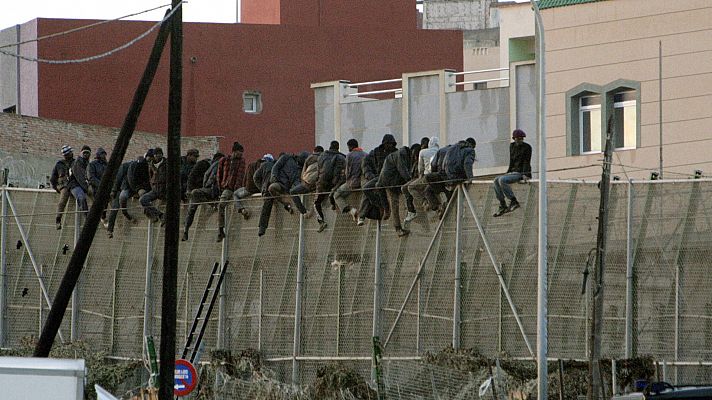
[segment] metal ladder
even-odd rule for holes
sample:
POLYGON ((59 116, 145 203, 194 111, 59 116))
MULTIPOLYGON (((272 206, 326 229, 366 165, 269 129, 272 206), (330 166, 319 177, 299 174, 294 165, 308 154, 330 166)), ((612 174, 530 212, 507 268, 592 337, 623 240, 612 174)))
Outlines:
POLYGON ((194 363, 197 355, 213 308, 222 284, 229 263, 227 260, 221 270, 219 270, 220 265, 217 261, 213 267, 199 306, 184 347, 181 358, 194 363))

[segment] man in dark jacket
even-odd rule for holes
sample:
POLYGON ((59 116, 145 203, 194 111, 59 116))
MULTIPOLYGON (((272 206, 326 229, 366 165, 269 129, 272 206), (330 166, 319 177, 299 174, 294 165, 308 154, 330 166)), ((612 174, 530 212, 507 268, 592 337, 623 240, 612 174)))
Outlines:
POLYGON ((410 150, 406 145, 397 151, 389 154, 385 160, 378 179, 377 186, 385 188, 386 197, 381 197, 381 208, 389 207, 393 216, 393 224, 399 237, 407 236, 410 232, 406 229, 402 229, 399 211, 400 187, 411 180, 411 157, 410 150))
POLYGON ((131 196, 138 195, 140 197, 151 190, 149 165, 153 163, 154 157, 154 149, 148 149, 148 150, 143 157, 138 157, 135 163, 132 163, 129 168, 127 178, 129 186, 132 192, 131 196))
MULTIPOLYGON (((470 177, 472 173, 472 164, 468 167, 464 167, 464 159, 456 158, 455 154, 461 155, 461 152, 458 147, 462 142, 457 143, 459 144, 450 145, 440 148, 431 161, 431 174, 426 175, 426 180, 428 181, 428 185, 424 191, 424 195, 433 211, 438 211, 439 217, 443 216, 446 206, 440 202, 440 194, 445 192, 446 200, 449 202, 453 192, 449 187, 451 183, 448 177, 448 168, 451 169, 450 175, 454 177, 455 170, 453 169, 457 164, 457 160, 462 161, 461 167, 461 171, 466 177, 465 168, 470 169, 470 177), (450 157, 452 164, 449 168, 446 162, 446 157, 449 151, 455 148, 459 149, 450 157)), ((475 148, 476 142, 472 137, 465 140, 466 144, 473 149, 475 148)), ((460 176, 454 180, 461 180, 465 178, 460 176)), ((465 151, 462 155, 468 154, 469 159, 469 152, 465 151)), ((474 162, 474 150, 472 151, 472 157, 474 162)))
POLYGON ((339 187, 345 180, 346 156, 339 151, 339 141, 332 141, 328 150, 320 155, 317 162, 318 168, 317 195, 314 202, 314 207, 317 214, 317 220, 319 224, 318 232, 321 232, 328 226, 324 219, 322 204, 329 196, 332 189, 339 187))
POLYGON ((210 159, 204 159, 196 163, 189 173, 186 186, 187 194, 189 201, 189 206, 185 221, 183 235, 181 241, 188 241, 188 232, 194 220, 195 214, 200 204, 216 200, 218 197, 218 192, 215 178, 219 161, 225 156, 218 152, 210 159))
POLYGON ((297 209, 301 214, 306 214, 307 211, 301 200, 300 195, 312 192, 316 189, 318 178, 319 180, 319 168, 318 161, 320 156, 324 151, 323 146, 316 146, 313 153, 307 157, 303 165, 299 184, 290 189, 290 194, 297 209))
POLYGON ((361 204, 358 213, 357 225, 361 226, 365 223, 364 219, 366 215, 374 215, 377 213, 371 211, 372 207, 380 208, 380 218, 384 219, 388 219, 390 215, 390 210, 388 206, 388 202, 382 200, 386 195, 382 189, 374 189, 377 185, 378 179, 383 165, 387 156, 397 150, 397 144, 393 135, 387 133, 383 138, 381 144, 370 152, 362 161, 362 175, 367 182, 361 186, 364 189, 361 204), (386 207, 381 208, 382 205, 386 207))
POLYGON ((257 186, 254 180, 254 176, 256 172, 261 166, 265 159, 261 158, 249 164, 247 167, 243 184, 242 188, 238 189, 235 195, 240 199, 246 198, 250 196, 261 192, 261 187, 257 186))
POLYGON ((469 180, 473 178, 473 168, 475 157, 474 148, 476 144, 475 140, 471 138, 466 139, 468 140, 460 141, 446 152, 444 162, 445 173, 448 181, 450 181, 452 185, 464 180, 469 180))
POLYGON ((70 177, 68 185, 72 194, 77 202, 79 208, 83 213, 88 211, 87 193, 89 192, 89 184, 87 174, 87 169, 89 164, 89 160, 91 156, 91 150, 89 146, 83 145, 81 152, 81 156, 74 161, 70 170, 70 177))
POLYGON ((274 165, 274 157, 270 154, 265 154, 262 159, 263 161, 259 167, 255 172, 253 176, 253 182, 255 186, 260 188, 260 191, 264 197, 264 201, 262 206, 259 224, 258 236, 263 236, 265 233, 268 226, 274 199, 269 193, 269 188, 272 177, 271 173, 274 165))
POLYGON ((186 155, 181 157, 180 171, 181 191, 181 201, 187 201, 187 185, 188 179, 190 172, 197 162, 200 156, 198 149, 191 149, 186 152, 186 155))
POLYGON ((357 139, 350 139, 347 144, 349 151, 345 161, 345 182, 336 188, 333 192, 333 198, 337 208, 343 213, 349 213, 355 222, 358 216, 357 209, 347 204, 346 199, 353 191, 361 188, 362 173, 361 166, 362 161, 367 155, 359 145, 357 139))
POLYGON ((514 129, 512 136, 514 141, 510 145, 510 162, 506 174, 495 178, 494 183, 495 194, 500 203, 499 210, 493 215, 496 217, 515 210, 520 206, 510 186, 512 182, 526 181, 531 178, 531 161, 532 149, 530 145, 523 141, 526 136, 525 132, 520 129, 514 129), (506 205, 505 197, 511 200, 509 206, 506 205))
MULTIPOLYGON (((90 162, 87 171, 87 177, 89 184, 89 196, 93 198, 98 193, 98 189, 105 170, 107 166, 107 153, 103 148, 99 147, 95 154, 95 159, 90 162)), ((105 227, 109 227, 106 221, 106 210, 103 210, 101 218, 105 227)))
POLYGON ((159 147, 155 147, 154 152, 153 161, 149 165, 150 184, 151 190, 140 197, 140 203, 144 208, 144 214, 153 222, 163 221, 164 214, 151 204, 156 200, 165 198, 166 190, 166 160, 163 156, 163 150, 159 147))
POLYGON ((245 176, 246 164, 243 156, 244 148, 239 142, 234 142, 232 148, 232 153, 228 156, 222 158, 219 164, 217 174, 217 182, 220 193, 219 213, 218 222, 218 242, 225 238, 225 210, 230 201, 234 200, 238 213, 242 215, 246 221, 249 217, 249 212, 242 204, 239 199, 234 197, 234 193, 243 185, 245 176))
POLYGON ((129 214, 127 209, 128 203, 128 199, 133 195, 128 183, 128 172, 132 164, 138 162, 135 160, 124 162, 119 168, 110 195, 112 199, 111 209, 109 215, 107 229, 109 238, 113 238, 113 233, 117 216, 120 208, 127 220, 132 221, 133 217, 129 214))
POLYGON ((279 157, 279 158, 272 168, 271 175, 271 182, 268 188, 270 195, 283 204, 284 208, 291 214, 293 211, 287 195, 290 191, 300 183, 302 169, 305 161, 309 154, 306 151, 299 154, 292 154, 286 153, 279 157))
POLYGON ((70 175, 70 170, 74 160, 73 150, 69 145, 64 145, 61 150, 63 158, 57 161, 51 173, 50 182, 52 188, 60 195, 57 207, 57 213, 55 221, 57 230, 62 228, 62 216, 65 210, 69 198, 71 194, 70 188, 68 186, 70 175))

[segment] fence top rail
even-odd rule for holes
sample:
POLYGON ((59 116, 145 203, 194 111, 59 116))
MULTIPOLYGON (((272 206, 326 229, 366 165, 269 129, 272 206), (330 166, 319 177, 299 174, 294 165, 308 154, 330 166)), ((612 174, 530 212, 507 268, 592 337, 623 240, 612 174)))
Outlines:
POLYGON ((356 87, 381 84, 392 83, 402 82, 402 78, 395 78, 393 79, 389 79, 373 81, 364 82, 356 83, 351 83, 346 86, 351 87, 353 88, 356 87))
POLYGON ((363 96, 368 95, 382 94, 391 93, 397 93, 402 92, 402 89, 398 88, 396 89, 389 89, 372 91, 355 93, 351 93, 344 95, 347 97, 363 96))
POLYGON ((463 75, 481 73, 493 72, 504 71, 509 71, 509 67, 504 67, 502 68, 487 69, 481 70, 473 70, 469 71, 457 72, 452 73, 452 75, 456 76, 463 75))

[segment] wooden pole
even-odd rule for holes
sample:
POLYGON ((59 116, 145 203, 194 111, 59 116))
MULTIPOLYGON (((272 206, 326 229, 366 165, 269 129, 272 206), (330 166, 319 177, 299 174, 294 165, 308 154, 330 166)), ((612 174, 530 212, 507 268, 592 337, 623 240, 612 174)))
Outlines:
POLYGON ((47 357, 52 347, 56 335, 60 327, 68 304, 79 278, 93 240, 102 213, 108 204, 110 191, 118 169, 124 157, 145 100, 154 78, 169 31, 169 27, 171 18, 167 18, 161 25, 142 78, 135 92, 133 100, 115 144, 107 167, 81 233, 77 244, 56 294, 40 337, 34 351, 33 357, 47 357))
POLYGON ((160 353, 159 400, 173 400, 176 330, 177 298, 177 276, 180 222, 180 203, 181 199, 180 188, 181 124, 182 90, 182 13, 180 6, 182 0, 172 0, 172 5, 176 10, 171 26, 170 74, 168 114, 167 156, 166 176, 166 196, 167 204, 165 216, 165 235, 162 292, 162 310, 160 353))

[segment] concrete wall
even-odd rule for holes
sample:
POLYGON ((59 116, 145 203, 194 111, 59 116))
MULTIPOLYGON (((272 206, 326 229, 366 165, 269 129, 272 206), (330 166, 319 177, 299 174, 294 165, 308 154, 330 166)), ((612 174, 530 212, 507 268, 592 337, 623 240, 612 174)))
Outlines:
MULTIPOLYGON (((9 183, 21 187, 37 187, 41 185, 47 186, 48 178, 57 160, 61 158, 61 147, 66 144, 72 146, 77 154, 82 145, 88 145, 94 150, 102 146, 110 155, 119 129, 105 127, 71 123, 48 119, 0 113, 0 169, 9 168, 9 183)), ((166 148, 164 135, 135 131, 125 157, 128 160, 144 154, 148 148, 159 147, 166 148)), ((219 142, 217 137, 183 137, 181 145, 184 152, 191 148, 198 148, 202 157, 209 157, 219 148, 219 142)))
POLYGON ((548 151, 550 169, 577 168, 553 173, 552 177, 597 179, 600 174, 600 154, 567 156, 567 135, 573 134, 567 129, 566 92, 583 83, 602 85, 621 79, 640 82, 640 142, 635 150, 616 151, 613 173, 624 177, 649 178, 651 171, 659 170, 659 73, 658 62, 659 42, 662 42, 662 114, 664 173, 665 179, 689 177, 696 168, 712 173, 712 162, 709 151, 712 141, 709 128, 712 121, 709 110, 712 99, 712 33, 712 6, 709 0, 668 1, 664 0, 629 0, 625 1, 604 1, 542 10, 546 30, 548 151))
MULTIPOLYGON (((477 152, 478 160, 475 166, 475 174, 479 176, 503 172, 509 164, 509 146, 512 130, 518 127, 527 131, 527 141, 534 144, 537 138, 535 126, 536 106, 534 70, 533 63, 514 66, 516 90, 510 87, 459 91, 462 86, 455 85, 456 80, 462 82, 462 77, 456 77, 452 71, 430 71, 402 75, 402 99, 375 99, 371 96, 353 96, 358 93, 357 88, 349 88, 346 81, 328 82, 312 85, 315 92, 316 127, 315 138, 321 145, 335 139, 344 143, 351 137, 356 137, 365 149, 369 150, 378 145, 384 133, 394 133, 399 144, 411 144, 419 142, 422 137, 438 136, 443 144, 454 143, 472 136, 478 141, 477 152)), ((537 172, 535 151, 532 166, 537 172)))
POLYGON ((423 25, 424 29, 443 29, 474 30, 497 27, 497 16, 492 14, 491 7, 498 0, 424 0, 424 12, 423 25))
MULTIPOLYGON (((0 54, 0 111, 17 104, 17 58, 9 56, 4 54, 0 54)), ((18 42, 18 31, 17 26, 0 30, 0 44, 1 46, 18 42)), ((17 52, 17 46, 3 48, 4 51, 13 52, 17 52)))

